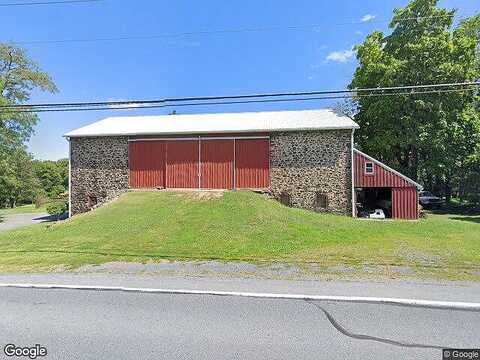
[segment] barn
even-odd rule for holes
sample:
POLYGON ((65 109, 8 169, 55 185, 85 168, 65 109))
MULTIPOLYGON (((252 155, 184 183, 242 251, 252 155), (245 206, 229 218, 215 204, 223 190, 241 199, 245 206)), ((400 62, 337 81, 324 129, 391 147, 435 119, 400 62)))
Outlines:
POLYGON ((289 206, 347 215, 355 214, 356 192, 354 182, 355 160, 353 142, 354 130, 359 127, 355 122, 330 110, 291 111, 205 114, 117 117, 108 118, 64 134, 70 145, 70 210, 72 215, 85 212, 114 198, 124 191, 144 189, 251 189, 267 191, 289 206))

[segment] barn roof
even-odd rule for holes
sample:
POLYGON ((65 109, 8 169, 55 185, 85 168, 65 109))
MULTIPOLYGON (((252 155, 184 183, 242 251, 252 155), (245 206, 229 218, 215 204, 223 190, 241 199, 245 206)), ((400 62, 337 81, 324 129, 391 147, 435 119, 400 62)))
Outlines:
POLYGON ((201 114, 174 115, 110 117, 94 123, 69 132, 63 136, 68 137, 111 136, 141 135, 168 134, 234 133, 286 131, 309 130, 356 129, 360 127, 348 117, 342 116, 329 109, 318 110, 229 113, 201 114))

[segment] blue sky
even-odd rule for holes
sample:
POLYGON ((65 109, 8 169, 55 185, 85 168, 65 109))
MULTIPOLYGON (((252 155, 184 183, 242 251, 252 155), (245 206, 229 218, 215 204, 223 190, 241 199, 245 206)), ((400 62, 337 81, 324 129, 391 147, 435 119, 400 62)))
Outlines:
MULTIPOLYGON (((409 0, 342 0, 338 1, 298 0, 248 0, 236 1, 212 0, 198 1, 176 0, 104 0, 99 2, 78 4, 2 8, 2 29, 0 41, 24 41, 153 35, 173 33, 280 26, 298 26, 318 24, 317 28, 174 37, 161 39, 53 44, 28 44, 24 46, 45 71, 49 72, 61 91, 57 94, 34 93, 30 102, 55 102, 142 99, 185 96, 199 96, 264 92, 316 90, 345 88, 350 81, 356 64, 352 47, 361 42, 368 33, 375 29, 386 30, 393 9, 407 4, 409 0)), ((56 159, 68 156, 67 143, 61 134, 111 115, 165 114, 172 109, 130 110, 115 111, 40 113, 40 122, 29 144, 30 151, 39 159, 56 159)), ((182 113, 254 111, 270 110, 323 108, 332 104, 326 101, 297 103, 233 105, 185 108, 176 109, 182 113)), ((472 0, 442 0, 441 5, 459 9, 460 15, 469 15, 480 10, 480 4, 472 0)))

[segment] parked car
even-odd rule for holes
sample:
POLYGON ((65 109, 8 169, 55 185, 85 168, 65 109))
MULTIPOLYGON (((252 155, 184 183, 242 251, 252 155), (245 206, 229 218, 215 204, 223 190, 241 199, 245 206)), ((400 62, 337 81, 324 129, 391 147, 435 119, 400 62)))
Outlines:
POLYGON ((419 194, 419 202, 422 207, 426 208, 430 207, 431 208, 436 208, 440 207, 444 205, 444 201, 443 199, 432 194, 431 192, 427 191, 421 191, 419 194))

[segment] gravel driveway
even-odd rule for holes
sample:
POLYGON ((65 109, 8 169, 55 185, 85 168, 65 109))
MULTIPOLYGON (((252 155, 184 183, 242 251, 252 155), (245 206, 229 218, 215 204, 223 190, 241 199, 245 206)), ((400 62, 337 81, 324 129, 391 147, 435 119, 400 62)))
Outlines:
POLYGON ((0 215, 1 222, 0 223, 0 231, 10 230, 21 227, 30 225, 41 222, 52 221, 52 217, 48 214, 43 213, 37 214, 24 214, 0 215))

